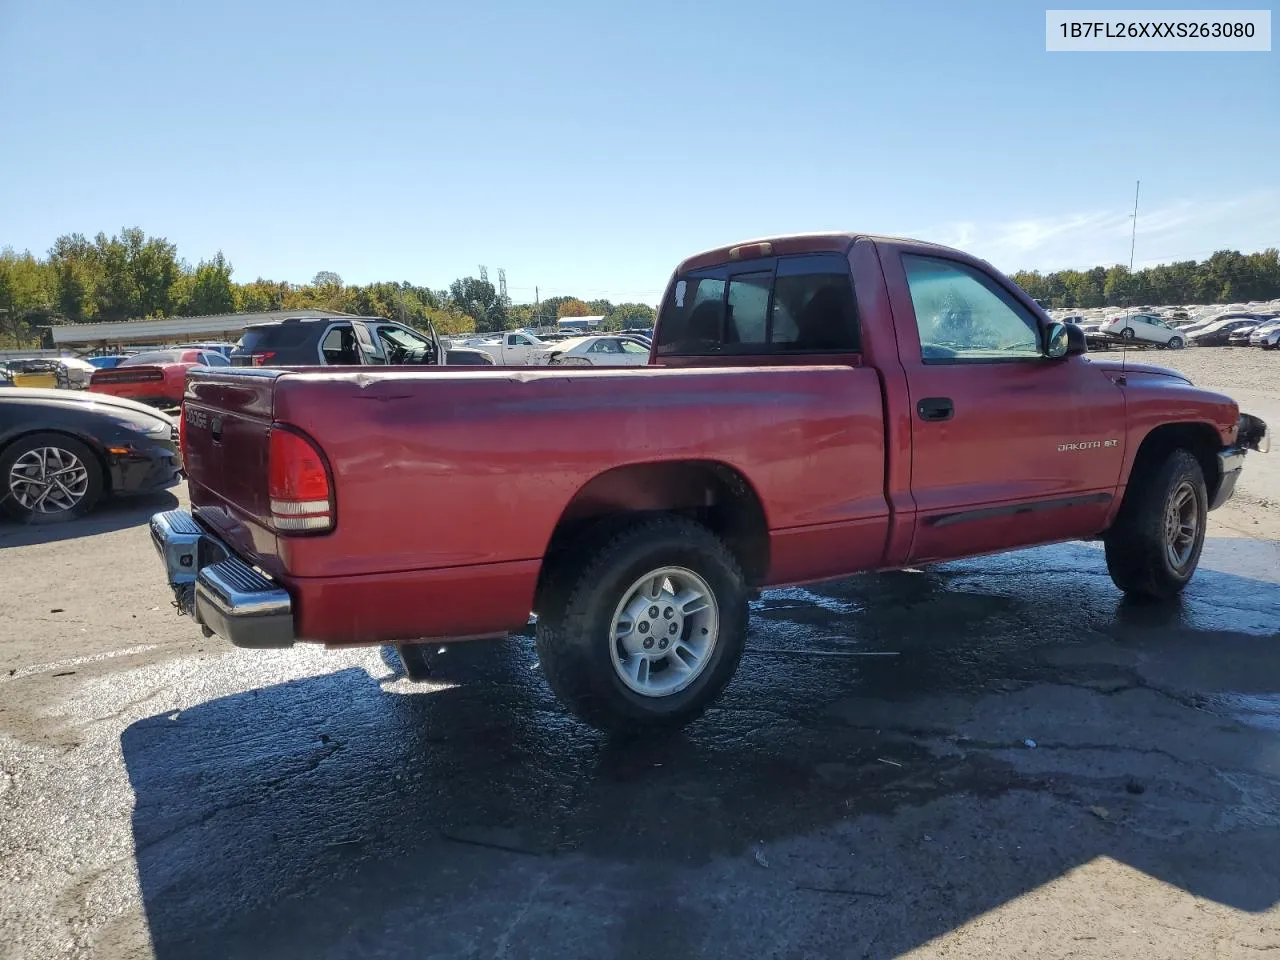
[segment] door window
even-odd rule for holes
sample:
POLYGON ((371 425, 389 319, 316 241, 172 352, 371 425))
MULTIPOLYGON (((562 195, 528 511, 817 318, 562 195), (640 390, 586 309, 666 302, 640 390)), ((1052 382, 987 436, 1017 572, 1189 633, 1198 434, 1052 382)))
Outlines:
POLYGON ((630 354, 643 354, 647 356, 650 351, 634 341, 620 340, 622 352, 630 354))
POLYGON ((1041 358, 1039 325, 1029 311, 985 274, 959 262, 916 255, 903 255, 903 261, 920 337, 922 359, 926 362, 976 361, 987 362, 1041 358))
POLYGON ((356 347, 355 337, 350 324, 341 324, 330 328, 321 342, 320 349, 323 362, 328 365, 359 365, 360 359, 356 347))
POLYGON ((391 325, 380 325, 376 330, 390 364, 422 364, 428 362, 432 351, 431 343, 426 338, 400 327, 391 325))

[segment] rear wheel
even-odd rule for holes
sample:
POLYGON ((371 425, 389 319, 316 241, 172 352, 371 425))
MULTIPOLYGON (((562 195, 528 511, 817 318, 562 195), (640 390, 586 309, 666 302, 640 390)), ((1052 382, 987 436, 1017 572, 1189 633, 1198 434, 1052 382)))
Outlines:
POLYGON ((1207 490, 1200 464, 1190 452, 1181 449, 1173 451, 1151 469, 1131 478, 1125 498, 1116 521, 1104 537, 1107 566, 1114 583, 1127 594, 1148 599, 1167 600, 1177 596, 1194 574, 1202 549, 1208 510, 1207 490))
POLYGON ((735 671, 744 647, 748 618, 748 587, 737 561, 724 543, 704 526, 681 517, 666 516, 629 525, 586 546, 578 559, 553 572, 543 589, 537 627, 537 648, 544 674, 555 693, 578 717, 604 731, 622 733, 678 727, 695 719, 719 696, 735 671))
POLYGON ((1121 337, 1126 340, 1133 340, 1136 335, 1134 330, 1130 327, 1126 327, 1121 332, 1121 337))
POLYGON ((0 506, 6 514, 20 521, 32 523, 58 522, 83 515, 94 507, 103 494, 104 485, 102 468, 97 458, 84 443, 62 434, 42 433, 21 438, 0 453, 0 506))

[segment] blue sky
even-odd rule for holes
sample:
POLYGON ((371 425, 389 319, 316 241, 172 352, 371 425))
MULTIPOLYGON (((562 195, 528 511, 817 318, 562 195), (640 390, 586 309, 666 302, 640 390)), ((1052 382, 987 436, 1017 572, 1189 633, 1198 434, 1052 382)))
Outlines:
POLYGON ((1223 246, 1252 250, 1280 244, 1280 53, 1046 54, 1044 3, 987 3, 541 2, 226 0, 220 3, 0 1, 0 94, 5 102, 0 244, 43 253, 58 234, 138 227, 170 238, 191 262, 223 249, 241 282, 259 276, 303 282, 324 268, 351 282, 405 279, 439 288, 462 275, 505 267, 514 300, 567 293, 653 302, 677 260, 701 248, 766 234, 833 228, 901 233, 961 246, 1009 270, 1127 262, 1134 180, 1143 180, 1137 262, 1200 258, 1223 246))

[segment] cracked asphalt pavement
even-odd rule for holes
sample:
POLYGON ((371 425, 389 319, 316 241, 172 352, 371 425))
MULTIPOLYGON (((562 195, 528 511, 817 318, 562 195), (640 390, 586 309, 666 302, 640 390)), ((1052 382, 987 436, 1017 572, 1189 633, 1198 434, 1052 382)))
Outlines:
MULTIPOLYGON (((840 956, 1247 957, 1280 949, 1280 483, 1252 457, 1238 500, 1213 515, 1200 573, 1177 605, 1130 605, 1110 583, 1097 545, 1070 544, 765 594, 754 606, 748 653, 722 702, 689 730, 652 743, 614 743, 568 718, 544 686, 529 637, 470 648, 436 683, 409 683, 387 650, 235 652, 174 614, 142 522, 174 498, 113 506, 71 526, 0 530, 0 958, 405 957, 704 958, 840 956)), ((1251 409, 1280 424, 1280 401, 1260 388, 1251 409)))

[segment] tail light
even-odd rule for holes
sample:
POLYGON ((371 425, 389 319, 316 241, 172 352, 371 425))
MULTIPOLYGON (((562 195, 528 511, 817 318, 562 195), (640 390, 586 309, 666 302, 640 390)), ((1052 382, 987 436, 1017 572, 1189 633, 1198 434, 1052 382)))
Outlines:
POLYGON ((282 532, 319 532, 331 530, 333 526, 333 507, 332 486, 327 465, 321 453, 309 439, 274 424, 269 430, 269 492, 271 516, 276 530, 282 532))
POLYGON ((274 351, 263 351, 265 352, 251 354, 251 365, 260 367, 268 364, 273 360, 276 354, 274 351))

